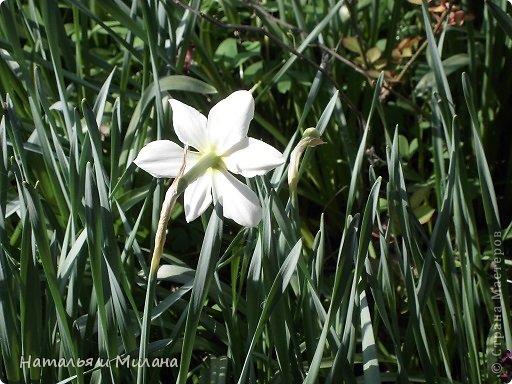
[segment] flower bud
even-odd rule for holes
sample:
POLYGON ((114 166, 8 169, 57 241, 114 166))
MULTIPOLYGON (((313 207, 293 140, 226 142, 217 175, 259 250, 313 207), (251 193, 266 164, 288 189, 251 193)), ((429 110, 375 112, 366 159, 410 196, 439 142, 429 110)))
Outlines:
POLYGON ((299 169, 300 159, 307 147, 315 147, 325 143, 320 137, 320 133, 314 128, 309 128, 305 130, 305 131, 301 139, 290 155, 290 163, 288 171, 288 182, 291 193, 296 193, 296 190, 299 177, 299 169))

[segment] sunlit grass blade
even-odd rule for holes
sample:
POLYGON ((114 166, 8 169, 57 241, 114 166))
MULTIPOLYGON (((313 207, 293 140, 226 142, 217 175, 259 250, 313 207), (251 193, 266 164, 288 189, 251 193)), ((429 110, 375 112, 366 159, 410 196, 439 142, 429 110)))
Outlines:
POLYGON ((107 101, 107 99, 114 74, 116 70, 115 67, 105 81, 98 94, 93 107, 93 110, 96 115, 96 123, 98 127, 102 126, 104 112, 107 101))
POLYGON ((223 384, 227 382, 228 361, 227 357, 223 357, 217 358, 213 357, 209 359, 210 368, 203 368, 202 371, 200 384, 207 384, 205 383, 214 384, 223 384))
POLYGON ((344 379, 353 380, 355 375, 351 371, 343 372, 351 368, 347 365, 351 359, 348 355, 347 352, 350 347, 347 338, 349 335, 348 329, 352 328, 350 319, 353 312, 354 297, 350 297, 350 283, 346 283, 349 279, 353 270, 347 266, 352 264, 354 255, 357 255, 357 246, 358 232, 360 221, 360 215, 358 214, 352 218, 349 216, 346 228, 343 232, 340 248, 337 259, 335 279, 328 311, 323 325, 321 334, 316 347, 314 356, 303 384, 315 383, 317 381, 328 334, 327 332, 334 318, 335 314, 339 311, 344 314, 345 331, 343 332, 342 339, 338 347, 331 370, 327 378, 327 382, 331 382, 341 375, 344 379))
MULTIPOLYGON (((78 359, 78 352, 75 343, 68 316, 65 310, 59 290, 56 275, 56 271, 47 237, 47 228, 40 199, 33 187, 24 182, 23 187, 24 202, 27 209, 27 213, 29 217, 30 225, 33 234, 39 251, 39 255, 43 268, 52 300, 55 306, 59 331, 62 336, 62 347, 65 354, 68 358, 78 359)), ((78 382, 83 382, 83 377, 82 375, 83 369, 79 367, 74 368, 70 367, 73 373, 78 374, 78 382)))
MULTIPOLYGON (((197 17, 195 13, 188 9, 186 9, 181 18, 179 24, 177 29, 176 27, 176 40, 175 42, 176 46, 181 48, 179 51, 179 55, 177 59, 177 72, 180 73, 182 72, 190 42, 192 40, 192 36, 194 32, 194 27, 197 17)), ((201 1, 199 0, 193 0, 190 4, 190 8, 196 10, 200 9, 201 1)))
MULTIPOLYGON (((130 328, 126 302, 123 292, 127 295, 134 309, 137 308, 131 294, 130 285, 126 277, 122 272, 122 262, 117 244, 117 240, 113 229, 114 225, 114 221, 112 209, 107 190, 108 185, 108 181, 102 160, 102 151, 98 125, 96 125, 93 112, 85 101, 83 107, 88 134, 90 138, 94 163, 94 169, 96 177, 97 195, 99 202, 100 210, 94 213, 103 221, 99 227, 105 242, 104 246, 107 251, 102 251, 100 258, 104 260, 97 266, 104 265, 104 274, 100 277, 110 289, 108 296, 111 300, 112 307, 109 307, 108 317, 115 318, 121 334, 126 350, 132 350, 136 345, 132 330, 130 328)), ((115 338, 111 337, 109 342, 113 343, 115 338)))
POLYGON ((381 73, 375 85, 372 102, 371 105, 367 120, 367 124, 364 131, 355 160, 354 166, 351 171, 352 173, 350 183, 346 213, 347 216, 351 214, 352 208, 356 198, 356 190, 357 186, 360 181, 360 172, 362 165, 362 163, 366 148, 366 143, 372 117, 374 112, 377 107, 377 103, 379 103, 379 97, 381 90, 384 74, 381 73))
POLYGON ((365 383, 369 384, 372 383, 380 383, 381 381, 379 370, 379 366, 377 349, 372 322, 365 291, 363 290, 360 294, 359 301, 361 309, 360 319, 362 335, 363 366, 364 378, 365 383))
MULTIPOLYGON (((432 273, 434 273, 435 264, 440 264, 447 239, 447 233, 449 233, 449 225, 453 212, 453 197, 457 174, 456 173, 458 157, 458 147, 453 144, 450 154, 450 162, 447 179, 447 185, 439 215, 436 220, 429 246, 431 251, 425 259, 425 263, 418 283, 418 295, 421 309, 422 310, 428 299, 433 282, 432 273)), ((452 136, 452 140, 458 140, 459 136, 458 127, 456 118, 453 119, 452 136)))
POLYGON ((213 275, 220 250, 222 234, 222 226, 223 222, 219 204, 212 213, 207 229, 205 234, 197 267, 188 311, 182 350, 180 361, 180 368, 177 383, 182 384, 186 382, 189 369, 191 356, 194 348, 194 342, 200 317, 213 275))
POLYGON ((368 250, 377 211, 378 196, 382 179, 378 178, 375 182, 370 193, 364 212, 360 231, 358 252, 353 283, 353 293, 351 293, 351 298, 358 300, 360 309, 360 324, 362 336, 363 365, 364 377, 365 383, 380 383, 379 365, 378 361, 377 350, 375 343, 375 338, 367 300, 366 293, 362 287, 357 287, 361 281, 361 275, 363 272, 363 266, 367 259, 368 250), (359 291, 359 297, 357 297, 357 291, 359 291))
POLYGON ((2 352, 2 365, 5 369, 7 379, 17 383, 21 378, 21 374, 19 364, 21 349, 18 343, 20 332, 17 322, 18 307, 15 303, 15 299, 13 292, 15 286, 13 276, 10 269, 14 267, 9 260, 9 255, 8 251, 10 247, 9 240, 6 230, 6 217, 8 182, 8 173, 9 165, 7 157, 7 147, 6 120, 3 116, 0 121, 0 151, 2 155, 0 159, 0 285, 2 288, 2 293, 0 296, 0 316, 3 320, 0 324, 0 344, 2 352))
MULTIPOLYGON (((388 160, 389 175, 388 194, 388 200, 390 204, 390 216, 393 233, 402 235, 400 243, 395 245, 395 252, 400 255, 400 266, 406 288, 410 317, 405 336, 407 343, 404 347, 404 354, 411 354, 413 350, 417 351, 421 363, 425 372, 425 377, 429 380, 434 380, 435 374, 429 354, 430 341, 426 338, 424 322, 418 300, 418 295, 411 269, 415 262, 423 262, 423 257, 420 258, 415 229, 413 225, 415 218, 409 214, 409 201, 406 190, 402 166, 399 157, 398 130, 396 130, 393 140, 393 144, 388 160)), ((431 255, 426 255, 431 259, 431 255)))
POLYGON ((302 252, 302 242, 299 240, 292 249, 281 266, 264 301, 264 304, 254 332, 251 337, 251 341, 249 346, 247 352, 241 375, 238 381, 239 384, 243 383, 247 378, 251 356, 256 343, 261 335, 272 310, 279 300, 286 289, 295 270, 299 258, 302 252))
MULTIPOLYGON (((154 80, 155 94, 156 103, 153 105, 156 110, 156 139, 159 140, 163 138, 164 120, 164 109, 161 101, 162 99, 162 92, 160 88, 159 73, 159 63, 160 61, 157 53, 158 41, 157 23, 145 22, 145 29, 147 36, 150 57, 150 61, 152 76, 154 80)), ((142 10, 143 20, 149 21, 150 20, 157 20, 155 16, 157 4, 153 2, 148 3, 144 1, 140 3, 142 10)))
MULTIPOLYGON (((98 331, 98 346, 101 357, 110 359, 114 356, 112 338, 108 336, 111 330, 112 319, 107 311, 107 307, 106 303, 109 297, 104 285, 106 271, 102 258, 102 242, 95 240, 102 237, 103 228, 101 218, 101 207, 100 207, 96 181, 93 178, 93 171, 90 163, 86 167, 85 184, 85 198, 87 229, 87 239, 92 276, 94 289, 93 294, 97 303, 98 331)), ((114 375, 111 367, 110 371, 105 369, 102 373, 106 375, 110 374, 110 379, 114 380, 114 375)))
MULTIPOLYGON (((486 158, 478 132, 479 121, 475 110, 472 88, 467 77, 464 73, 462 79, 464 94, 471 119, 473 144, 475 151, 479 180, 480 187, 487 225, 489 240, 495 256, 503 263, 501 256, 503 252, 502 246, 503 236, 494 185, 486 158)), ((506 344, 508 349, 512 344, 512 340, 510 312, 510 292, 505 273, 501 273, 499 277, 501 289, 499 291, 500 299, 500 303, 503 309, 503 314, 501 318, 503 326, 506 344)))
MULTIPOLYGON (((43 341, 42 323, 43 311, 43 300, 44 296, 41 295, 41 288, 39 280, 39 272, 36 255, 31 243, 31 231, 25 230, 22 234, 21 246, 20 275, 21 301, 20 299, 21 329, 21 343, 24 356, 41 356, 43 341)), ((25 372, 25 378, 32 380, 40 380, 41 372, 41 367, 26 367, 28 368, 25 372)), ((25 214, 24 223, 24 228, 29 228, 29 217, 25 214)))
MULTIPOLYGON (((445 130, 449 129, 452 117, 454 113, 454 104, 447 78, 443 66, 440 53, 432 31, 427 4, 424 0, 422 0, 422 8, 423 20, 427 37, 429 50, 431 57, 432 67, 436 83, 436 88, 441 97, 440 106, 442 114, 445 130)), ((451 145, 449 131, 445 131, 446 141, 449 148, 451 145)))
MULTIPOLYGON (((22 129, 21 123, 19 120, 13 109, 9 95, 7 95, 4 118, 3 116, 2 123, 4 128, 5 142, 5 150, 7 147, 7 136, 10 140, 9 144, 13 149, 14 158, 19 165, 20 171, 23 175, 24 180, 28 181, 32 181, 32 175, 28 172, 29 168, 28 164, 27 151, 25 151, 22 136, 21 137, 22 129)), ((8 155, 7 149, 4 154, 4 155, 4 157, 8 155)), ((7 166, 6 171, 7 173, 7 166)))
POLYGON ((113 106, 112 120, 112 124, 110 130, 110 138, 111 142, 110 151, 110 178, 109 193, 112 194, 115 186, 118 180, 119 174, 119 160, 121 152, 122 138, 122 128, 121 105, 121 100, 117 98, 113 106))
POLYGON ((35 127, 38 134, 39 142, 43 155, 43 159, 47 172, 47 176, 49 179, 49 185, 48 187, 52 189, 55 197, 55 202, 59 207, 61 220, 69 215, 70 203, 63 178, 63 175, 58 171, 59 169, 52 149, 47 134, 43 121, 43 117, 39 113, 38 108, 34 100, 30 97, 29 101, 33 116, 35 127))
MULTIPOLYGON (((72 125, 71 110, 70 112, 68 101, 69 100, 63 77, 63 65, 61 60, 68 62, 75 59, 70 50, 70 44, 68 44, 67 36, 64 32, 64 27, 60 17, 56 1, 49 1, 42 4, 42 11, 41 11, 51 57, 51 61, 53 66, 53 70, 60 100, 65 123, 67 128, 70 129, 72 125)), ((68 137, 71 136, 68 132, 68 137)))

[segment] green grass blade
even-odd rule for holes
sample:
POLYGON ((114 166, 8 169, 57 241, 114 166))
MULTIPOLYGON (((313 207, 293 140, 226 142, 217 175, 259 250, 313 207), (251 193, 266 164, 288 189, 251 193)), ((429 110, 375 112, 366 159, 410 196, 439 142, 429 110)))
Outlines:
MULTIPOLYGON (((326 318, 323 325, 321 334, 316 347, 314 357, 311 363, 306 377, 303 384, 311 384, 317 382, 322 358, 327 340, 328 332, 334 317, 342 304, 342 302, 345 298, 343 293, 347 286, 342 283, 349 279, 349 276, 352 272, 350 268, 346 268, 346 263, 350 263, 353 255, 357 254, 357 237, 359 222, 359 214, 353 218, 349 216, 349 221, 343 235, 342 242, 338 256, 335 279, 330 303, 326 318)), ((347 342, 343 341, 338 347, 337 358, 339 354, 341 359, 347 359, 347 355, 343 353, 348 347, 347 342)), ((352 316, 350 312, 347 312, 346 317, 352 316)), ((333 370, 335 369, 335 365, 333 365, 333 370)))
MULTIPOLYGON (((331 21, 337 15, 339 10, 344 3, 344 0, 341 0, 334 5, 325 16, 315 27, 307 36, 302 42, 296 50, 299 54, 303 52, 319 35, 322 31, 331 21)), ((286 73, 299 57, 293 54, 285 63, 269 82, 262 92, 259 93, 257 98, 266 93, 272 85, 277 83, 282 77, 286 73)))
MULTIPOLYGON (((24 356, 42 356, 43 335, 42 328, 43 308, 41 291, 36 255, 31 243, 31 232, 27 230, 22 233, 20 269, 20 282, 21 294, 20 301, 21 343, 24 356)), ((41 367, 28 367, 28 372, 25 372, 25 377, 35 381, 40 380, 41 372, 41 367)), ((29 228, 29 217, 25 214, 24 224, 24 228, 29 228)))
POLYGON ((219 255, 222 235, 222 226, 223 222, 219 204, 212 214, 207 228, 205 234, 197 267, 188 311, 182 350, 180 362, 180 366, 177 383, 182 384, 186 382, 187 376, 189 369, 191 357, 194 347, 194 342, 198 323, 213 276, 217 260, 219 255))
POLYGON ((295 270, 297 263, 302 252, 302 242, 299 240, 292 249, 281 266, 273 282, 269 292, 264 302, 263 308, 256 327, 252 336, 240 377, 238 381, 239 384, 244 383, 247 379, 249 365, 254 347, 263 330, 263 329, 271 314, 272 310, 280 299, 282 295, 285 291, 295 270))
POLYGON ((15 286, 13 276, 16 276, 11 269, 15 267, 9 262, 8 253, 10 246, 6 230, 6 204, 9 179, 7 171, 9 167, 7 156, 6 120, 3 116, 0 122, 0 151, 2 155, 0 159, 0 287, 1 291, 0 298, 0 316, 3 320, 0 324, 0 343, 2 354, 2 364, 4 368, 7 379, 17 383, 21 378, 19 363, 20 359, 20 348, 18 341, 20 336, 19 329, 17 325, 17 316, 19 309, 15 304, 13 292, 15 286))
MULTIPOLYGON (((55 266, 47 237, 47 228, 43 211, 42 204, 34 188, 26 183, 23 186, 23 194, 27 211, 30 221, 30 225, 39 251, 39 255, 46 279, 52 300, 55 306, 57 316, 58 326, 62 339, 62 346, 68 358, 77 359, 78 353, 75 343, 68 316, 64 307, 58 285, 55 266)), ((78 375, 78 382, 83 382, 83 377, 82 375, 83 369, 79 367, 74 368, 70 367, 71 371, 78 375)))
MULTIPOLYGON (((426 32, 429 50, 431 56, 432 68, 434 74, 437 90, 441 97, 441 101, 440 105, 445 127, 450 127, 451 119, 454 113, 454 103, 446 75, 444 69, 439 50, 434 37, 430 22, 429 13, 427 3, 423 0, 422 7, 423 20, 426 32)), ((446 135, 446 139, 449 147, 451 146, 449 139, 449 135, 446 135)))
MULTIPOLYGON (((479 126, 474 104, 472 89, 467 76, 463 74, 462 79, 464 94, 471 118, 472 126, 472 137, 476 158, 480 188, 489 237, 489 241, 493 250, 495 256, 500 262, 500 268, 504 268, 502 255, 503 251, 502 247, 503 235, 494 186, 484 150, 478 132, 478 126, 479 126)), ((512 325, 510 317, 510 293, 505 272, 499 274, 500 288, 499 292, 500 300, 500 304, 503 312, 501 317, 505 338, 507 348, 511 348, 512 342, 512 334, 511 329, 512 325)))
POLYGON ((50 0, 42 4, 42 17, 45 29, 53 67, 53 71, 58 91, 66 126, 69 129, 72 125, 71 113, 68 102, 68 96, 63 77, 63 71, 62 60, 69 60, 74 57, 67 49, 69 48, 66 34, 64 33, 63 23, 60 19, 60 13, 58 10, 57 2, 54 0, 50 0))
POLYGON ((379 101, 379 97, 384 77, 384 73, 381 73, 375 85, 372 102, 365 129, 359 147, 356 157, 354 165, 351 171, 352 172, 349 189, 347 207, 346 212, 347 216, 351 214, 352 208, 356 198, 356 190, 360 175, 360 172, 366 148, 366 144, 368 133, 369 132, 371 119, 379 101))
POLYGON ((364 378, 365 384, 381 383, 381 379, 379 370, 379 366, 377 349, 372 322, 365 291, 363 290, 360 294, 359 300, 361 309, 360 320, 362 335, 363 366, 364 378))
MULTIPOLYGON (((101 210, 96 183, 93 177, 92 165, 88 163, 86 168, 85 181, 85 203, 86 211, 87 239, 93 284, 94 289, 93 294, 97 303, 98 329, 98 344, 100 356, 104 358, 110 358, 114 357, 111 340, 109 336, 111 331, 110 326, 112 320, 107 312, 106 302, 109 297, 104 285, 105 275, 105 267, 102 261, 102 243, 96 240, 102 238, 103 228, 101 217, 101 210)), ((111 375, 113 381, 113 374, 112 367, 109 367, 110 372, 105 369, 102 373, 111 375)))
MULTIPOLYGON (((83 107, 86 124, 91 142, 92 152, 94 160, 94 169, 96 177, 97 193, 101 210, 97 212, 102 221, 101 227, 105 244, 101 256, 105 274, 101 276, 105 285, 111 288, 108 296, 111 300, 113 308, 109 308, 109 312, 107 318, 111 319, 115 318, 120 330, 121 335, 127 351, 132 350, 135 346, 135 340, 128 320, 126 302, 122 290, 127 295, 132 303, 133 308, 137 308, 131 296, 131 292, 130 285, 123 271, 122 263, 114 230, 114 220, 107 189, 108 183, 107 176, 102 163, 102 149, 98 126, 96 124, 94 113, 84 100, 83 107)), ((114 344, 114 340, 112 337, 109 343, 114 344)))
MULTIPOLYGON (((194 26, 196 23, 196 19, 197 17, 195 13, 188 9, 186 9, 182 16, 178 26, 175 31, 176 35, 176 46, 180 47, 179 54, 177 61, 177 72, 180 73, 183 69, 188 48, 194 32, 194 26)), ((195 10, 199 9, 201 4, 201 0, 192 0, 190 4, 190 8, 195 10)))
POLYGON ((103 121, 103 117, 107 100, 108 95, 114 74, 115 74, 116 68, 114 68, 103 84, 97 96, 96 100, 94 104, 93 110, 96 115, 96 123, 98 127, 101 127, 103 121))
POLYGON ((506 13, 496 4, 489 0, 486 0, 486 4, 490 12, 495 19, 508 36, 510 38, 512 38, 512 17, 506 13))

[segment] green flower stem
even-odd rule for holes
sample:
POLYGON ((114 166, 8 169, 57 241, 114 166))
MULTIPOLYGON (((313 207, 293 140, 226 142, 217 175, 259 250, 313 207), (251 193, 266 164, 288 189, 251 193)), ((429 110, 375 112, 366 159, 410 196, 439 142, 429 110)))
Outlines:
POLYGON ((185 173, 187 146, 184 153, 184 159, 180 171, 167 191, 162 205, 161 212, 155 237, 155 244, 152 256, 147 286, 141 332, 141 340, 139 352, 139 361, 137 375, 137 383, 142 384, 146 382, 146 367, 144 363, 148 342, 148 338, 151 322, 150 315, 155 294, 157 277, 157 273, 166 238, 166 231, 171 213, 179 196, 183 193, 187 186, 210 168, 219 166, 221 159, 213 153, 204 155, 189 171, 185 173))

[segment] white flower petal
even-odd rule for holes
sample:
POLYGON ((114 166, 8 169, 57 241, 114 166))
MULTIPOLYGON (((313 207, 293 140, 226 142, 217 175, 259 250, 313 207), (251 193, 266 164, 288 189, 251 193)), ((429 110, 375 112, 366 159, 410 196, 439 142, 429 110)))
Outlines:
POLYGON ((184 196, 185 214, 187 222, 191 222, 201 215, 208 207, 212 202, 212 171, 210 170, 190 184, 185 190, 184 196))
POLYGON ((259 140, 251 138, 247 138, 241 143, 233 148, 233 151, 227 156, 223 157, 223 160, 229 171, 243 175, 245 177, 253 177, 257 175, 262 175, 285 162, 283 155, 273 147, 259 140))
POLYGON ((208 118, 208 125, 207 130, 209 137, 209 141, 219 155, 223 154, 246 137, 250 122, 254 115, 254 99, 250 92, 241 90, 233 93, 215 105, 210 111, 208 118))
POLYGON ((206 132, 207 120, 205 116, 195 109, 175 99, 169 100, 173 113, 173 123, 174 129, 180 141, 199 150, 201 150, 207 146, 207 136, 206 132))
POLYGON ((227 171, 215 170, 213 173, 213 191, 215 202, 219 202, 223 207, 223 216, 232 219, 239 224, 248 227, 254 227, 260 222, 262 215, 262 210, 257 195, 248 187, 237 179, 227 171))
MULTIPOLYGON (((176 177, 182 165, 184 153, 184 149, 172 141, 166 140, 157 140, 150 143, 143 147, 134 161, 135 164, 153 176, 159 178, 172 178, 176 177)), ((197 162, 199 155, 193 152, 188 152, 187 157, 187 170, 197 162)))

